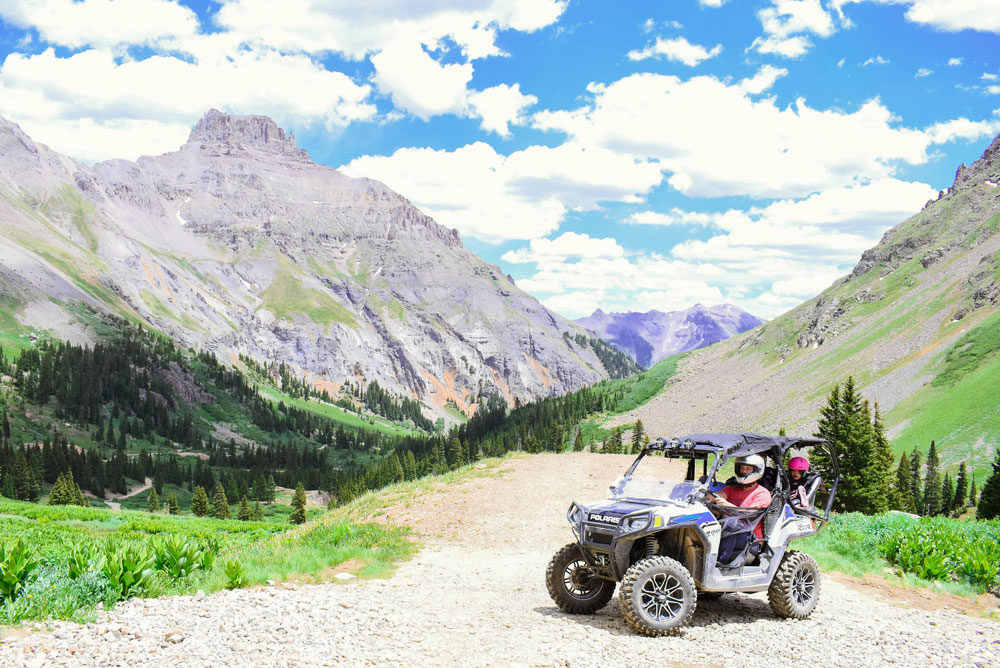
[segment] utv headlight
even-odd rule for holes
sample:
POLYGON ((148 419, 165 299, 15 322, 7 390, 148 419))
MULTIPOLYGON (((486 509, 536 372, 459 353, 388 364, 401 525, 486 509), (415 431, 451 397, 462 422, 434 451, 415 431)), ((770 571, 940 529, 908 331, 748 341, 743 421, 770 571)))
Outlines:
POLYGON ((619 533, 624 534, 632 533, 643 530, 649 526, 651 519, 651 513, 645 513, 623 517, 619 524, 619 533))
POLYGON ((584 519, 585 513, 575 502, 572 503, 567 512, 567 520, 571 525, 576 526, 584 519))

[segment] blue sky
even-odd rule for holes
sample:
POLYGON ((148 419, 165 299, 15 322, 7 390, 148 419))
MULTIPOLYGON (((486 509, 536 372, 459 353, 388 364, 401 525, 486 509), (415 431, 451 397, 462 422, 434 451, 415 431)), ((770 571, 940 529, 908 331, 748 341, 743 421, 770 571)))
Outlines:
POLYGON ((1000 4, 993 0, 337 0, 220 0, 0 0, 0 114, 20 124, 34 139, 86 162, 174 151, 207 109, 273 116, 320 163, 385 182, 444 225, 459 229, 466 246, 514 277, 518 285, 569 318, 594 311, 665 310, 728 302, 769 319, 816 294, 849 269, 882 234, 951 184, 957 164, 975 160, 1000 129, 1000 4))

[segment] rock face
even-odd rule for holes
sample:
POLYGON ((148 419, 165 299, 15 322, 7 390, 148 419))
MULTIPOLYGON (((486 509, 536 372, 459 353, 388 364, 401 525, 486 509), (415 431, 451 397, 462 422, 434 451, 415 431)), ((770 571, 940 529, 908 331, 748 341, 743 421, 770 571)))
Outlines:
POLYGON ((997 136, 978 161, 958 170, 954 184, 920 211, 887 231, 877 245, 865 252, 855 269, 813 298, 748 333, 687 356, 663 391, 643 406, 608 423, 626 425, 640 418, 649 433, 756 432, 767 433, 812 434, 833 386, 852 376, 861 395, 880 411, 888 436, 899 449, 924 451, 934 438, 944 466, 953 472, 961 461, 987 475, 1000 440, 995 418, 1000 408, 995 351, 987 355, 970 348, 994 340, 1000 303, 1000 140, 997 136), (946 369, 956 370, 945 384, 936 383, 946 369))
POLYGON ((710 307, 697 304, 685 310, 673 312, 662 312, 655 310, 644 313, 635 312, 606 314, 599 309, 588 317, 577 319, 576 322, 598 333, 601 337, 630 352, 639 364, 648 367, 671 355, 695 349, 718 342, 762 324, 763 320, 729 304, 710 307))
POLYGON ((544 308, 500 271, 464 248, 457 231, 442 227, 381 182, 352 178, 312 161, 274 121, 260 116, 235 117, 212 110, 200 121, 179 151, 136 161, 110 160, 88 168, 33 142, 14 124, 0 118, 0 294, 13 301, 18 319, 26 326, 91 334, 70 303, 83 302, 98 310, 134 315, 190 346, 206 348, 231 361, 243 353, 260 361, 280 360, 299 368, 308 381, 333 393, 345 381, 377 381, 385 388, 424 401, 433 413, 450 401, 465 411, 482 395, 501 394, 511 402, 561 394, 608 377, 594 353, 561 335, 581 328, 544 308), (51 301, 61 306, 59 315, 33 306, 51 301))

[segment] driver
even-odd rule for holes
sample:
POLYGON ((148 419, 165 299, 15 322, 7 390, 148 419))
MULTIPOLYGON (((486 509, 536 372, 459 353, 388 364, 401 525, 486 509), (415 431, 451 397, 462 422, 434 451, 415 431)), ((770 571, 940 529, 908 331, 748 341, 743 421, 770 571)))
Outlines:
MULTIPOLYGON (((735 461, 736 484, 728 485, 717 493, 708 492, 708 500, 719 505, 743 508, 765 508, 771 503, 771 493, 758 482, 764 473, 765 459, 757 454, 744 457, 737 457, 735 461)), ((746 526, 738 527, 727 532, 727 524, 733 524, 727 521, 723 526, 723 534, 720 542, 718 562, 724 564, 730 563, 735 555, 741 553, 750 540, 750 532, 746 526)), ((753 530, 753 534, 760 540, 763 536, 762 522, 758 521, 753 530)))

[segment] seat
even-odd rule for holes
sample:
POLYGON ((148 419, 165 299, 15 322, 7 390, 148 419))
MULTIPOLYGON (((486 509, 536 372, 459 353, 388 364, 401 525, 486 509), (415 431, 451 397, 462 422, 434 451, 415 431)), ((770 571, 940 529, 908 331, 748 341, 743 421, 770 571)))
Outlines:
POLYGON ((810 512, 815 513, 815 498, 819 489, 822 484, 822 477, 815 473, 807 473, 804 477, 803 481, 800 487, 804 490, 805 496, 805 503, 801 505, 796 504, 797 496, 792 497, 791 502, 793 509, 802 508, 810 512))

